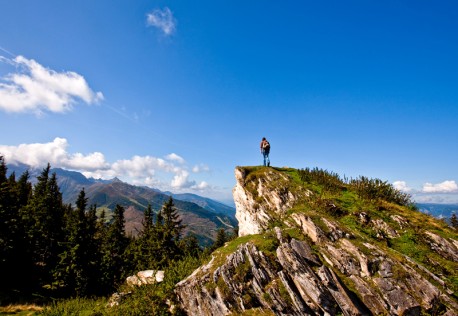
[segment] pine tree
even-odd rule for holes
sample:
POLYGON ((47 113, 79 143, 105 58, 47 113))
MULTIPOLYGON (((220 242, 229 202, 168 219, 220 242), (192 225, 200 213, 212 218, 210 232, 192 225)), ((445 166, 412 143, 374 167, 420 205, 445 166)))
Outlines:
POLYGON ((103 273, 101 282, 105 284, 106 290, 110 291, 120 284, 121 279, 125 276, 126 272, 124 259, 125 251, 128 245, 129 241, 125 234, 124 228, 125 222, 124 215, 125 209, 121 206, 117 204, 114 211, 113 220, 108 227, 102 247, 102 264, 101 268, 103 273))
POLYGON ((178 246, 182 232, 185 227, 180 219, 176 209, 173 203, 173 199, 170 197, 168 201, 165 202, 160 212, 158 213, 156 225, 158 238, 160 245, 160 250, 161 256, 158 264, 162 267, 168 266, 169 262, 178 258, 181 254, 180 248, 178 246))
POLYGON ((28 172, 24 173, 17 183, 14 171, 7 179, 7 168, 4 159, 0 155, 0 281, 0 288, 9 289, 13 288, 21 290, 27 287, 30 277, 31 266, 30 251, 28 245, 23 221, 21 212, 23 207, 27 204, 31 191, 31 185, 28 181, 28 172))
POLYGON ((179 247, 184 256, 198 257, 202 250, 199 245, 199 242, 196 236, 192 234, 189 235, 180 240, 179 247))
POLYGON ((14 203, 13 190, 15 183, 14 174, 7 180, 7 168, 4 160, 2 156, 0 156, 0 277, 2 281, 0 287, 9 287, 11 280, 9 276, 11 275, 11 268, 14 264, 15 246, 16 233, 18 228, 16 203, 14 203))
POLYGON ((34 274, 40 286, 51 286, 52 276, 56 268, 59 261, 59 256, 64 239, 63 222, 64 224, 64 206, 62 202, 62 196, 59 190, 55 173, 49 176, 50 168, 49 163, 37 178, 38 182, 34 187, 32 195, 23 213, 30 244, 29 246, 32 251, 32 259, 34 263, 34 274))
POLYGON ((154 222, 154 214, 150 203, 144 213, 144 217, 142 222, 143 226, 142 230, 139 235, 137 239, 132 244, 133 259, 135 263, 134 266, 134 270, 156 269, 158 265, 157 256, 160 250, 159 247, 160 246, 157 233, 156 226, 154 222))
POLYGON ((218 228, 216 239, 214 244, 212 247, 213 251, 214 250, 221 247, 228 241, 228 237, 226 233, 224 228, 220 228, 219 230, 218 228))
MULTIPOLYGON (((25 171, 14 184, 13 193, 13 198, 15 201, 16 206, 14 211, 16 225, 11 226, 10 231, 13 236, 14 244, 13 254, 12 255, 14 259, 13 264, 8 271, 10 276, 12 277, 15 288, 20 290, 29 289, 30 287, 31 274, 33 270, 32 250, 29 243, 27 227, 24 218, 24 212, 32 194, 32 185, 29 180, 29 172, 25 171)), ((13 186, 13 182, 11 182, 11 186, 13 186)))
POLYGON ((457 228, 458 228, 458 221, 456 213, 453 213, 450 220, 451 224, 452 227, 457 228))
POLYGON ((32 185, 29 180, 30 176, 30 175, 27 169, 20 177, 17 182, 17 195, 18 205, 20 209, 21 209, 27 205, 30 198, 31 198, 32 192, 32 185))
POLYGON ((143 228, 141 234, 141 235, 146 236, 152 236, 154 233, 154 216, 153 211, 150 204, 148 204, 147 208, 144 213, 144 218, 142 222, 143 228))
POLYGON ((87 264, 88 288, 87 294, 98 294, 99 281, 101 277, 100 273, 101 255, 101 242, 98 236, 99 236, 98 227, 99 227, 98 220, 96 213, 97 205, 91 205, 87 214, 87 231, 88 235, 87 254, 87 264))
POLYGON ((82 296, 89 294, 90 291, 89 286, 93 252, 97 250, 92 247, 95 232, 89 226, 89 218, 86 213, 87 199, 83 188, 80 193, 76 202, 76 209, 70 211, 67 217, 66 228, 66 237, 65 248, 60 255, 60 261, 55 273, 56 281, 59 286, 64 287, 70 293, 82 296))

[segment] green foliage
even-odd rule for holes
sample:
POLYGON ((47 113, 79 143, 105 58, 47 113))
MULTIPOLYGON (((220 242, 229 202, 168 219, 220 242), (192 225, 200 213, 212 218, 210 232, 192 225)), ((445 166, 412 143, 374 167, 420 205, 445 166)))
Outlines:
POLYGON ((297 171, 303 183, 309 184, 310 188, 321 195, 331 194, 339 196, 344 195, 347 190, 355 192, 359 198, 371 201, 383 200, 405 206, 414 207, 410 197, 411 196, 396 189, 390 184, 388 182, 377 179, 372 179, 362 176, 356 179, 347 180, 347 178, 341 179, 337 173, 317 168, 306 168, 297 171))
POLYGON ((240 316, 274 316, 275 314, 270 310, 266 310, 262 308, 258 307, 256 308, 246 310, 241 313, 236 313, 233 315, 240 316))
POLYGON ((214 250, 220 247, 224 246, 224 245, 228 240, 229 238, 227 234, 226 233, 224 228, 220 228, 219 230, 218 228, 216 239, 212 247, 212 250, 214 250))
POLYGON ((195 235, 191 234, 185 237, 179 241, 178 245, 182 252, 185 257, 188 256, 197 257, 202 251, 201 247, 199 245, 199 241, 195 235))
POLYGON ((171 196, 168 201, 165 202, 162 208, 158 213, 155 227, 156 233, 156 239, 159 244, 156 253, 158 263, 158 267, 162 268, 169 265, 170 262, 177 259, 182 255, 182 251, 179 246, 182 232, 185 227, 181 222, 178 214, 173 202, 171 196))
POLYGON ((272 304, 273 302, 271 297, 269 293, 268 292, 264 292, 262 296, 263 296, 263 298, 267 303, 272 304))
POLYGON ((153 316, 160 315, 173 315, 169 311, 169 307, 166 303, 168 296, 161 285, 155 284, 142 286, 136 289, 129 295, 117 306, 107 310, 105 315, 124 316, 149 315, 153 316))
POLYGON ((20 268, 30 268, 26 260, 16 264, 16 260, 25 256, 24 249, 26 249, 27 241, 23 238, 25 233, 24 226, 21 216, 21 209, 28 200, 28 194, 24 190, 29 189, 30 193, 30 187, 24 188, 23 183, 24 179, 28 179, 28 173, 17 182, 16 181, 14 173, 8 178, 6 176, 7 168, 2 156, 0 156, 0 281, 0 290, 6 289, 10 287, 14 284, 22 283, 21 277, 18 278, 11 272, 20 271, 20 268))
POLYGON ((211 297, 216 297, 216 292, 217 284, 215 282, 211 281, 210 281, 205 284, 205 287, 211 297))
POLYGON ((124 208, 118 204, 115 209, 112 223, 108 227, 106 237, 101 246, 102 259, 101 262, 102 275, 101 282, 107 287, 110 292, 117 286, 118 286, 130 271, 126 270, 125 252, 129 243, 129 239, 126 237, 124 227, 125 223, 124 214, 124 208))
POLYGON ((450 219, 451 226, 454 228, 458 228, 458 219, 455 213, 453 213, 450 219))
POLYGON ((54 301, 51 305, 44 308, 38 315, 49 316, 75 315, 84 316, 90 316, 107 315, 105 312, 106 308, 105 307, 107 303, 105 298, 94 299, 76 298, 75 299, 65 300, 58 300, 54 301))
POLYGON ((299 178, 304 182, 317 184, 323 187, 324 190, 332 192, 336 192, 345 189, 345 185, 338 174, 333 172, 321 169, 316 167, 312 169, 308 168, 298 170, 299 178))
POLYGON ((349 182, 350 188, 356 192, 360 198, 366 199, 371 201, 374 200, 383 200, 389 202, 395 203, 399 205, 408 206, 413 206, 410 195, 402 192, 394 188, 392 184, 388 183, 387 181, 383 181, 379 179, 370 179, 366 177, 362 176, 357 179, 352 180, 349 182))
POLYGON ((287 302, 288 305, 290 305, 293 303, 290 295, 288 291, 284 285, 281 281, 279 281, 276 283, 278 286, 278 290, 281 297, 284 302, 287 302))
MULTIPOLYGON (((50 165, 44 168, 33 188, 29 181, 29 175, 26 171, 17 181, 14 172, 8 179, 6 175, 7 169, 3 157, 0 156, 0 278, 0 289, 3 298, 19 297, 29 297, 33 293, 41 297, 40 302, 48 300, 50 296, 57 297, 81 297, 77 299, 55 301, 42 312, 46 315, 170 315, 169 306, 165 304, 166 300, 175 301, 173 286, 193 271, 203 262, 202 251, 195 236, 191 236, 181 239, 183 228, 172 199, 167 200, 155 219, 150 205, 145 211, 144 228, 136 239, 125 236, 125 227, 124 208, 117 204, 109 222, 102 211, 98 219, 95 205, 87 207, 87 199, 84 189, 80 192, 75 208, 70 205, 63 205, 55 174, 50 175, 50 165), (84 297, 110 294, 122 283, 126 276, 139 270, 161 268, 167 271, 164 281, 160 284, 140 288, 132 293, 121 306, 107 310, 103 299, 85 299, 84 297)), ((181 312, 177 310, 171 314, 177 314, 181 312)))
POLYGON ((220 292, 223 299, 224 300, 229 301, 233 298, 231 294, 232 293, 229 287, 226 283, 221 276, 217 279, 216 285, 220 292))
POLYGON ((95 279, 98 278, 99 265, 100 261, 99 254, 99 244, 96 239, 97 225, 97 219, 95 213, 96 206, 92 206, 89 212, 86 212, 87 200, 83 189, 80 193, 76 203, 77 208, 68 210, 66 215, 65 240, 62 251, 59 255, 60 261, 54 273, 54 284, 70 294, 78 296, 83 296, 97 293, 95 279))
POLYGON ((244 283, 252 278, 253 274, 252 275, 251 265, 246 256, 244 262, 236 266, 234 276, 233 275, 234 280, 235 280, 240 283, 244 283))

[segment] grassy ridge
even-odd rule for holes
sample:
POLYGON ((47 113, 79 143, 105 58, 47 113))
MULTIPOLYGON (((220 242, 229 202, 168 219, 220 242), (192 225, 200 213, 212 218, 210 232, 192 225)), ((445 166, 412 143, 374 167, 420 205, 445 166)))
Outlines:
MULTIPOLYGON (((257 196, 257 181, 263 181, 263 185, 276 190, 288 190, 296 196, 304 196, 287 213, 287 217, 294 213, 305 213, 323 230, 327 233, 328 227, 323 223, 322 218, 334 221, 357 237, 359 243, 367 242, 376 245, 387 253, 399 260, 403 260, 403 256, 407 256, 430 271, 441 276, 452 291, 458 294, 458 278, 455 273, 458 269, 458 263, 448 260, 431 249, 427 242, 426 231, 434 233, 444 238, 458 240, 457 231, 442 220, 418 211, 408 194, 399 191, 386 181, 361 177, 354 179, 341 178, 338 174, 329 171, 316 168, 297 169, 287 168, 241 167, 245 173, 245 187, 261 204, 262 198, 257 196), (381 220, 397 231, 400 237, 388 238, 383 231, 374 227, 368 223, 362 223, 359 217, 363 212, 372 220, 381 220), (399 216, 406 220, 406 227, 402 227, 392 216, 399 216), (309 190, 311 194, 307 196, 299 194, 305 190, 309 190)), ((283 217, 280 222, 277 214, 273 214, 272 226, 286 227, 287 218, 283 217)), ((240 238, 232 243, 243 242, 240 238)), ((252 241, 257 239, 252 236, 252 241)))

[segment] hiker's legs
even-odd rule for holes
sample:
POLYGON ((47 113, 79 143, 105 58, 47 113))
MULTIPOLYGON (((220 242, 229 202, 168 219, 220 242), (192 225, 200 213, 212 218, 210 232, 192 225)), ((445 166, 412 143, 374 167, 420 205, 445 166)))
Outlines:
POLYGON ((264 166, 268 166, 270 165, 269 154, 268 152, 263 152, 264 162, 264 166))

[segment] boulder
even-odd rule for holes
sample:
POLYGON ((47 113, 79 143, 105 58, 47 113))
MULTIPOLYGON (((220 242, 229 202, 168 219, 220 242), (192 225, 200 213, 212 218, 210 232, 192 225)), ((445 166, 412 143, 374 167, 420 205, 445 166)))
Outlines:
POLYGON ((145 270, 143 271, 139 271, 136 275, 130 276, 126 278, 126 283, 131 286, 141 286, 141 285, 157 283, 162 282, 164 278, 164 271, 160 270, 145 270))

